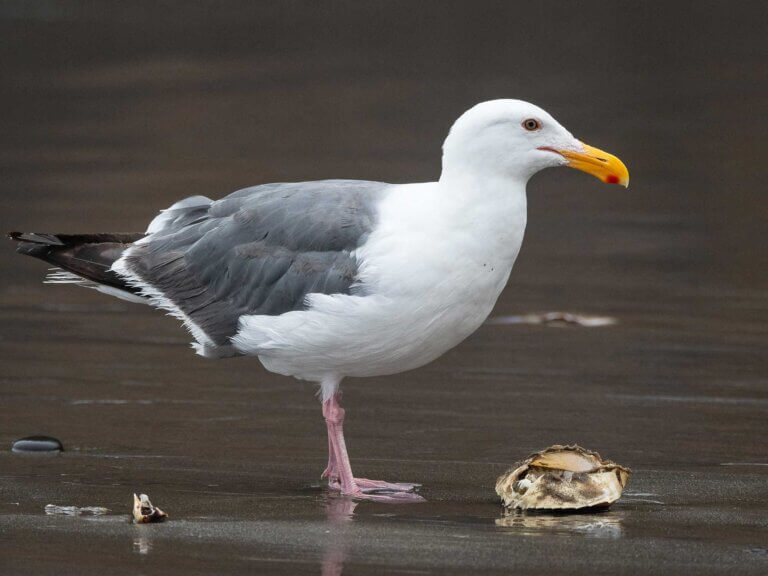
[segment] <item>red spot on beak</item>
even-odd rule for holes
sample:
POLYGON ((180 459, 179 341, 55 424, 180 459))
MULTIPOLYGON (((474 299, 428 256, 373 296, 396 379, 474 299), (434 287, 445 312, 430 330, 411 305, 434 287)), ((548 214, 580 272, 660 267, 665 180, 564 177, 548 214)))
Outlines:
POLYGON ((607 176, 606 181, 607 183, 614 184, 618 184, 619 180, 618 176, 611 174, 607 176))

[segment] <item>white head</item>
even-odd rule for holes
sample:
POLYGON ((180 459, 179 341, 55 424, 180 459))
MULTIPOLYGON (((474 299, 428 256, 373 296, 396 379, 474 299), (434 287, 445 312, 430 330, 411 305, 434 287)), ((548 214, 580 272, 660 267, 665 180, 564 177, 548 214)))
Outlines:
POLYGON ((456 173, 470 173, 509 178, 525 182, 534 174, 543 169, 558 166, 568 166, 588 172, 606 182, 628 186, 629 177, 627 169, 618 158, 581 142, 575 138, 547 112, 532 104, 520 100, 500 99, 481 103, 466 111, 453 125, 443 145, 443 177, 456 173))

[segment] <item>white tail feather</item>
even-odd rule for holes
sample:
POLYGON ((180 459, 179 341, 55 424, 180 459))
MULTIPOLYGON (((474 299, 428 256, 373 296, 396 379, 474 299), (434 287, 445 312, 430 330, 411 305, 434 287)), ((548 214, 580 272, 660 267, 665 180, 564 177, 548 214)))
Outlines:
POLYGON ((43 282, 45 284, 72 284, 83 287, 94 289, 105 294, 130 302, 147 304, 148 300, 140 296, 124 290, 110 286, 103 285, 70 272, 59 268, 50 268, 43 282))

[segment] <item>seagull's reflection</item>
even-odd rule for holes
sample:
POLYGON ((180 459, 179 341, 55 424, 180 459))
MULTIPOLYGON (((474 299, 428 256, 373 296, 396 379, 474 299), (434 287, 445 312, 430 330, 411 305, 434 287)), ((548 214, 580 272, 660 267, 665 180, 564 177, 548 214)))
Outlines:
POLYGON ((559 532, 566 534, 579 534, 589 537, 598 538, 617 539, 623 536, 621 517, 617 514, 612 512, 603 512, 587 514, 580 513, 572 514, 544 514, 515 512, 494 520, 497 527, 513 529, 517 533, 529 536, 541 536, 559 532))
POLYGON ((348 551, 348 537, 346 526, 352 521, 354 511, 358 503, 352 499, 342 496, 329 496, 325 500, 329 536, 321 566, 321 576, 341 576, 348 551))

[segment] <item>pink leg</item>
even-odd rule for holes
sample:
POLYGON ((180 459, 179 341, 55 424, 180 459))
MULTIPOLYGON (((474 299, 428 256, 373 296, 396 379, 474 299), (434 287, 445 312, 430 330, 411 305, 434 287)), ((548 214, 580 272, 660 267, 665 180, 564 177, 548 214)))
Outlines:
MULTIPOLYGON (((335 450, 332 438, 332 430, 331 425, 326 419, 328 442, 328 463, 326 468, 321 475, 321 479, 328 478, 330 482, 332 477, 337 477, 338 475, 335 454, 335 450)), ((323 412, 325 416, 325 404, 324 402, 323 412)))
POLYGON ((329 459, 328 466, 321 477, 328 478, 329 487, 338 490, 343 494, 371 500, 384 501, 410 502, 423 501, 423 497, 413 492, 420 485, 407 483, 392 483, 353 477, 343 433, 343 424, 345 412, 339 403, 339 393, 337 392, 323 403, 323 414, 325 418, 327 427, 329 444, 329 459))

